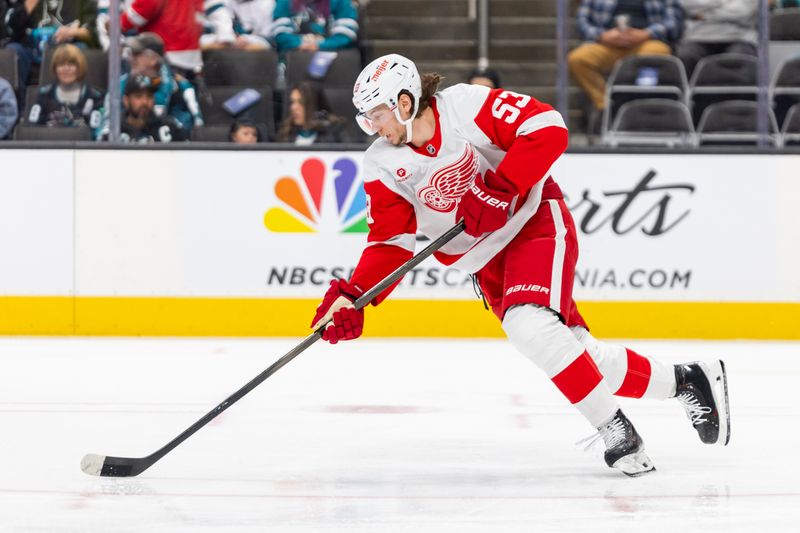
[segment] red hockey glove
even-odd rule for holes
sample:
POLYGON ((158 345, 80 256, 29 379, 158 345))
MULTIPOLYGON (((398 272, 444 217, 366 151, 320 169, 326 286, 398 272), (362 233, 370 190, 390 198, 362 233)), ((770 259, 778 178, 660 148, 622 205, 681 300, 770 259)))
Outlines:
POLYGON ((355 309, 351 304, 364 293, 360 288, 341 279, 332 280, 329 288, 317 309, 310 327, 315 330, 327 323, 322 333, 322 339, 334 344, 341 340, 351 340, 360 336, 363 330, 364 318, 364 311, 355 309))
POLYGON ((474 237, 478 237, 487 232, 491 232, 499 229, 507 222, 510 205, 516 194, 515 187, 490 170, 486 170, 485 176, 478 174, 471 188, 462 196, 456 212, 456 221, 464 219, 466 233, 474 237))

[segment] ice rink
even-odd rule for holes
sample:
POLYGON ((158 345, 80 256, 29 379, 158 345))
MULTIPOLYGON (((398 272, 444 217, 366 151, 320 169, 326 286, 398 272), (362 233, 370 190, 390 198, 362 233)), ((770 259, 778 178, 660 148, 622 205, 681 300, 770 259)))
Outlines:
POLYGON ((629 342, 634 349, 672 361, 723 358, 728 365, 733 434, 728 448, 702 445, 677 402, 622 400, 622 405, 643 437, 658 472, 634 480, 604 466, 600 449, 587 453, 573 443, 594 432, 537 369, 503 341, 363 340, 331 346, 317 343, 136 479, 93 478, 82 473, 78 464, 85 453, 142 457, 154 452, 296 344, 300 339, 266 340, 212 339, 164 339, 0 338, 0 532, 83 533, 140 532, 517 532, 528 531, 647 532, 799 531, 800 525, 800 436, 797 392, 800 381, 800 343, 742 342, 629 342))

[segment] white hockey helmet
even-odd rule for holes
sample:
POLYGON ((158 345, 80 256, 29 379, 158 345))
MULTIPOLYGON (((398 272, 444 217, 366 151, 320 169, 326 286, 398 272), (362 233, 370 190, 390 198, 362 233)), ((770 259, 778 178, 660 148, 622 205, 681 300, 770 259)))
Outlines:
POLYGON ((376 124, 370 116, 369 112, 383 104, 387 105, 401 124, 406 126, 406 142, 411 142, 411 124, 417 112, 421 95, 421 85, 420 76, 414 63, 409 59, 398 54, 389 54, 376 59, 364 68, 357 78, 353 91, 353 103, 357 110, 356 120, 363 131, 369 135, 373 135, 380 129, 380 125, 376 124), (398 106, 399 94, 404 90, 408 91, 413 97, 413 108, 410 118, 406 120, 402 120, 398 106))

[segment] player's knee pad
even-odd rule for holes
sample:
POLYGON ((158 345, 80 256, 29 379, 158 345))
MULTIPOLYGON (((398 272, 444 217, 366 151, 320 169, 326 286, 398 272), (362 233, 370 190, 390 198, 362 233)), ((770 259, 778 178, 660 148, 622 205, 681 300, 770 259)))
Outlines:
POLYGON ((550 310, 540 306, 528 304, 513 307, 506 312, 502 324, 503 328, 510 341, 518 351, 531 360, 541 368, 551 377, 558 373, 584 351, 584 347, 566 326, 562 324, 556 314, 550 310))
POLYGON ((616 390, 621 384, 624 378, 627 367, 627 357, 626 350, 623 346, 596 340, 584 327, 577 326, 570 329, 575 337, 585 348, 607 380, 612 390, 616 390))

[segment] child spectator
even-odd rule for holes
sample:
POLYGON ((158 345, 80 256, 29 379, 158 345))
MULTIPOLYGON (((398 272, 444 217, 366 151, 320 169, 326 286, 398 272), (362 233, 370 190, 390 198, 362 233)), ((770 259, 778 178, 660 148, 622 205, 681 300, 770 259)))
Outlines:
MULTIPOLYGON (((681 29, 682 13, 678 0, 651 0, 644 2, 637 0, 581 0, 577 16, 579 31, 586 42, 570 52, 568 62, 573 77, 588 95, 596 110, 601 111, 605 106, 605 75, 611 71, 617 61, 629 55, 671 54, 671 45, 678 37, 681 29)), ((599 125, 599 120, 591 121, 599 125)), ((593 116, 599 116, 596 111, 593 116)))
POLYGON ((681 0, 686 15, 686 25, 683 37, 677 48, 676 55, 683 63, 690 78, 697 64, 703 57, 720 53, 736 53, 757 56, 756 44, 758 40, 757 21, 758 0, 728 0, 724 3, 717 0, 681 0))
POLYGON ((103 92, 84 83, 88 70, 87 61, 83 53, 77 46, 70 44, 63 44, 56 49, 53 55, 51 66, 56 82, 40 87, 35 104, 31 108, 27 118, 28 123, 41 125, 75 127, 85 123, 92 131, 95 139, 99 131, 102 116, 103 92))
POLYGON ((491 69, 487 69, 475 68, 469 75, 466 81, 469 84, 480 85, 488 87, 491 89, 499 88, 501 84, 499 74, 495 71, 491 69))
MULTIPOLYGON (((155 88, 148 77, 143 75, 136 75, 127 81, 123 98, 124 116, 121 126, 121 142, 148 143, 159 142, 166 143, 176 141, 183 141, 187 139, 186 132, 178 121, 168 116, 157 116, 154 111, 155 102, 154 97, 155 88)), ((109 133, 104 132, 104 139, 109 133)))
POLYGON ((97 13, 97 0, 9 0, 10 7, 5 14, 4 20, 11 40, 5 47, 14 49, 17 54, 20 89, 27 85, 32 66, 41 63, 42 55, 46 47, 66 43, 79 43, 83 46, 96 47, 97 43, 95 20, 97 13))
POLYGON ((0 140, 4 139, 9 136, 18 118, 18 114, 17 103, 13 87, 5 78, 0 77, 0 140))
POLYGON ((354 46, 358 37, 358 13, 351 0, 277 0, 273 16, 272 36, 280 53, 296 49, 308 51, 332 51, 354 46))
POLYGON ((229 134, 229 140, 234 143, 241 144, 255 144, 263 141, 260 131, 255 123, 247 119, 237 119, 231 126, 229 134))
POLYGON ((334 143, 343 142, 343 135, 344 119, 332 114, 320 86, 311 82, 305 81, 293 87, 289 93, 288 117, 281 123, 278 133, 278 140, 303 146, 307 146, 315 143, 334 143))

